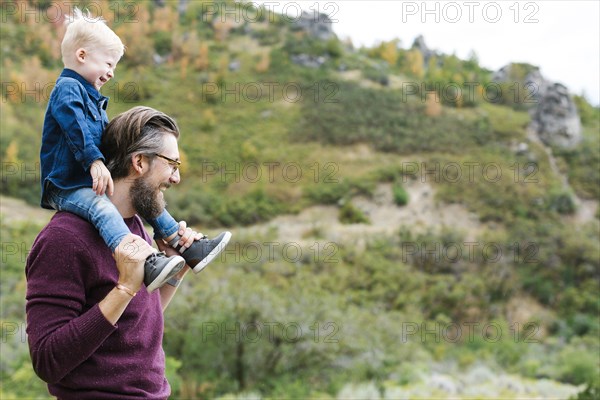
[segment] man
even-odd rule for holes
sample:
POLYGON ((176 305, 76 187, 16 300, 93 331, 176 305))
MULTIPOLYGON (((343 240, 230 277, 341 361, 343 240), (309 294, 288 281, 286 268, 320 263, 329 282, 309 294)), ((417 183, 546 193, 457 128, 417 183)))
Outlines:
MULTIPOLYGON (((57 212, 35 240, 26 263, 27 290, 26 303, 28 341, 34 370, 48 385, 49 392, 61 399, 166 399, 170 393, 170 387, 165 377, 163 343, 163 313, 176 291, 180 281, 190 269, 186 267, 168 284, 149 294, 143 283, 145 258, 155 251, 139 217, 150 218, 161 213, 165 206, 163 191, 180 181, 179 170, 169 160, 178 163, 179 157, 178 144, 179 130, 174 120, 163 113, 148 107, 136 107, 112 119, 107 127, 102 142, 102 152, 107 155, 107 165, 114 179, 114 195, 110 198, 133 234, 116 249, 114 258, 95 228, 87 221, 69 212, 57 212)), ((186 247, 203 236, 188 228, 181 221, 179 233, 186 247)), ((171 256, 177 251, 157 240, 158 248, 171 256)))

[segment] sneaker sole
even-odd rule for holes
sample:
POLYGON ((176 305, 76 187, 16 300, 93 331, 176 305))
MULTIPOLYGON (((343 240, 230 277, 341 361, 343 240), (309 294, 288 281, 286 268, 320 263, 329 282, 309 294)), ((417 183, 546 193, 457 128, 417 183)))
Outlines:
POLYGON ((147 288, 148 293, 151 293, 155 290, 161 287, 170 279, 180 271, 185 265, 185 261, 182 257, 178 256, 170 261, 163 269, 156 279, 155 278, 147 288))
POLYGON ((216 256, 222 252, 222 251, 227 245, 232 235, 228 230, 224 236, 220 243, 202 260, 192 269, 195 274, 197 274, 201 272, 216 256))

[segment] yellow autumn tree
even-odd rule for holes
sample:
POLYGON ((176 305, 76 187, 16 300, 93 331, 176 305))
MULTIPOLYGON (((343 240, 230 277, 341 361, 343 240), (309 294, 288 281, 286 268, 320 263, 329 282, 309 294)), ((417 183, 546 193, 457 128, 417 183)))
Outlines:
POLYGON ((390 66, 394 66, 397 62, 399 57, 398 47, 399 39, 395 39, 388 42, 383 42, 380 46, 380 50, 379 54, 382 59, 387 62, 390 66))
POLYGON ((410 49, 406 54, 407 65, 410 73, 414 76, 421 79, 424 75, 424 61, 423 56, 420 50, 416 49, 410 49))
POLYGON ((219 17, 213 20, 213 25, 216 42, 224 42, 227 38, 233 26, 232 22, 228 20, 224 20, 219 17))
POLYGON ((189 57, 187 54, 183 54, 180 60, 180 78, 184 81, 187 77, 187 71, 189 63, 189 57))
POLYGON ((151 33, 150 14, 145 6, 140 5, 136 14, 137 23, 125 23, 119 26, 115 31, 127 48, 132 50, 125 52, 122 62, 131 66, 147 66, 152 64, 152 58, 154 51, 154 46, 151 37, 151 33))
POLYGON ((3 168, 7 173, 2 173, 2 185, 10 194, 17 190, 20 183, 21 175, 18 171, 21 171, 21 162, 18 157, 18 143, 13 139, 7 147, 3 161, 3 168))
POLYGON ((438 94, 434 92, 427 92, 426 96, 425 113, 428 117, 435 118, 441 115, 442 109, 440 99, 438 94))
POLYGON ((18 145, 17 141, 13 139, 6 148, 4 162, 9 163, 19 163, 20 161, 18 157, 18 145))
POLYGON ((209 65, 209 47, 207 43, 203 42, 202 44, 201 42, 199 49, 198 54, 195 60, 195 66, 196 70, 203 71, 208 69, 209 65))
POLYGON ((216 126, 217 122, 217 118, 213 110, 212 109, 207 107, 208 108, 203 109, 202 113, 201 114, 201 128, 206 131, 210 131, 216 126))
POLYGON ((164 7, 160 7, 155 9, 153 16, 153 27, 154 31, 173 32, 178 24, 178 14, 172 7, 166 6, 164 7))

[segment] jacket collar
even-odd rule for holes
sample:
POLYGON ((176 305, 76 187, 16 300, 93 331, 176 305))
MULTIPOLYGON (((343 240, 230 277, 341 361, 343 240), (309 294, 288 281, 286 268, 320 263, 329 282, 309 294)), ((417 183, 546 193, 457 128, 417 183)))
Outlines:
POLYGON ((106 111, 109 97, 104 96, 91 84, 84 79, 80 74, 73 70, 66 68, 65 67, 61 73, 60 77, 66 77, 75 79, 83 85, 87 92, 90 97, 106 111))

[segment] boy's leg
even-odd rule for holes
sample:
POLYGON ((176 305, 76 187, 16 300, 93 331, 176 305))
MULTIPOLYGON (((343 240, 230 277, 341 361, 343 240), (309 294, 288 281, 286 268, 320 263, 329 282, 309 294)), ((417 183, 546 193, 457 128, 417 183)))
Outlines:
POLYGON ((179 224, 169 213, 166 208, 165 208, 161 214, 157 217, 152 219, 146 220, 152 227, 154 231, 154 239, 162 239, 169 243, 172 240, 177 237, 179 239, 178 231, 179 229, 179 224))
MULTIPOLYGON (((63 190, 53 187, 49 192, 49 202, 55 210, 71 212, 87 220, 94 225, 105 242, 114 254, 116 248, 126 236, 131 234, 120 213, 106 195, 99 196, 90 188, 82 188, 70 190, 63 190)), ((179 256, 166 257, 163 253, 155 253, 147 258, 145 266, 145 272, 144 281, 149 293, 165 284, 169 279, 180 271, 185 265, 185 261, 179 256)))
POLYGON ((212 239, 205 237, 196 241, 188 248, 177 245, 181 238, 178 233, 179 227, 179 223, 165 210, 156 218, 146 221, 153 227, 155 234, 155 239, 162 239, 181 253, 186 262, 196 274, 202 270, 225 248, 231 237, 231 233, 226 231, 212 239))
POLYGON ((99 196, 90 188, 81 188, 70 190, 64 190, 52 188, 49 194, 49 202, 54 209, 61 211, 67 211, 77 215, 87 220, 94 225, 105 242, 109 247, 113 253, 118 245, 130 232, 122 217, 119 212, 106 195, 99 196))

